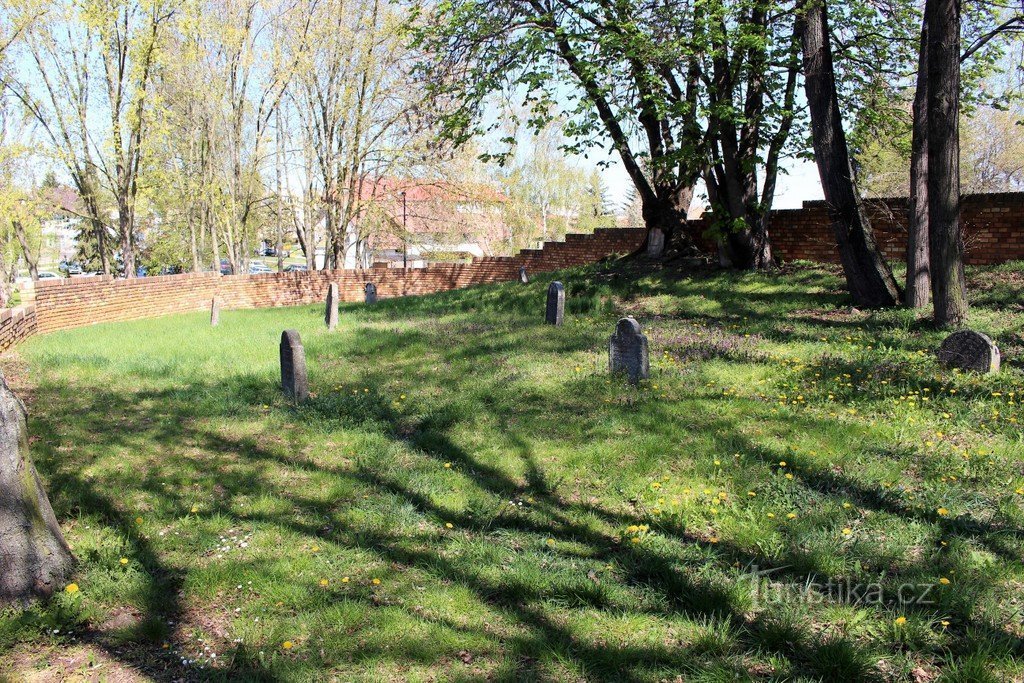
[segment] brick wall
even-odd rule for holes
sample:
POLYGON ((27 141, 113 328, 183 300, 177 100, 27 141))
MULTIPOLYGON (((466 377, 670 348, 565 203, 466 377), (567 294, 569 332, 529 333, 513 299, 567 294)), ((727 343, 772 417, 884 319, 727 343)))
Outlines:
MULTIPOLYGON (((1014 260, 1024 260, 1024 193, 999 193, 995 194, 967 195, 963 198, 961 219, 964 232, 966 263, 976 265, 989 265, 1014 260)), ((802 209, 776 211, 772 213, 770 231, 775 254, 784 260, 800 259, 821 262, 839 262, 825 203, 821 201, 805 202, 802 209)), ((886 257, 891 260, 905 260, 908 204, 906 198, 868 200, 867 206, 876 240, 886 257)))
POLYGON ((220 297, 224 309, 253 308, 298 305, 324 301, 330 283, 338 282, 342 301, 358 302, 364 299, 365 283, 374 282, 379 298, 427 294, 470 286, 518 279, 519 267, 525 265, 529 273, 539 273, 594 262, 612 254, 632 252, 642 244, 646 233, 641 228, 598 229, 593 235, 568 235, 566 241, 545 243, 543 249, 525 250, 515 257, 483 257, 469 263, 432 265, 426 268, 409 270, 381 267, 367 269, 223 276, 215 273, 186 274, 125 280, 106 277, 64 279, 37 283, 31 325, 24 321, 17 323, 17 333, 6 333, 4 323, 0 321, 0 350, 5 350, 29 333, 45 333, 103 322, 122 321, 208 309, 213 296, 220 297))
MULTIPOLYGON (((338 282, 343 301, 362 301, 366 282, 374 282, 380 298, 424 294, 516 279, 520 265, 525 265, 530 273, 540 273, 593 262, 612 254, 632 252, 644 242, 645 230, 637 228, 598 229, 593 235, 569 234, 564 242, 546 242, 542 249, 524 250, 514 257, 484 257, 465 264, 447 264, 407 270, 376 267, 370 269, 228 276, 210 273, 118 280, 103 277, 37 282, 34 305, 0 311, 0 351, 7 349, 29 335, 105 322, 128 320, 207 309, 213 296, 220 297, 225 308, 250 308, 297 305, 324 301, 329 283, 338 282)), ((1024 259, 1024 192, 965 196, 962 215, 968 264, 987 264, 1024 259)), ((838 261, 824 202, 807 202, 802 209, 774 211, 770 230, 776 254, 784 260, 838 261)), ((906 199, 869 201, 875 236, 889 260, 903 259, 906 241, 906 199)))
POLYGON ((37 321, 36 310, 34 306, 21 306, 9 309, 0 309, 0 351, 5 351, 15 345, 23 339, 37 332, 37 321))

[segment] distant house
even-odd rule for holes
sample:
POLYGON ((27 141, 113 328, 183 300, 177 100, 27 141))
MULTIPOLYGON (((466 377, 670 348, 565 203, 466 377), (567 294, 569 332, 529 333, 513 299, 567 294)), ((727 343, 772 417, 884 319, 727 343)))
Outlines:
POLYGON ((82 220, 78 213, 80 201, 77 192, 68 186, 60 185, 45 190, 47 200, 54 208, 49 217, 42 221, 41 226, 44 249, 48 254, 56 254, 56 261, 71 261, 76 257, 79 236, 82 230, 82 220))
POLYGON ((508 200, 503 194, 483 184, 477 184, 386 178, 364 183, 357 214, 347 227, 345 245, 345 267, 384 262, 399 266, 406 260, 410 266, 421 266, 431 261, 460 259, 491 254, 507 236, 508 231, 502 216, 502 207, 508 200))

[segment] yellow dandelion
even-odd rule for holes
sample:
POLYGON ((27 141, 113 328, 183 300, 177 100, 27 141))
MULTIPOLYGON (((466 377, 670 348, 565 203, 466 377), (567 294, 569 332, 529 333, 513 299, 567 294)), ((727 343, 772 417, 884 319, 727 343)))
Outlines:
POLYGON ((841 531, 843 535, 851 535, 852 533, 852 529, 850 528, 845 528, 841 531))
POLYGON ((137 523, 135 524, 141 525, 143 522, 143 518, 139 517, 137 517, 135 521, 137 523))
POLYGON ((373 578, 372 580, 372 584, 376 586, 380 585, 381 584, 381 580, 378 578, 373 578))
POLYGON ((786 518, 791 520, 796 518, 797 517, 796 513, 788 513, 786 518))
POLYGON ((943 628, 949 627, 950 623, 948 620, 942 620, 940 623, 943 628))
POLYGON ((752 491, 748 491, 747 493, 748 497, 754 497, 756 496, 756 492, 752 491))
POLYGON ((896 619, 894 623, 898 626, 902 626, 906 624, 908 622, 907 621, 906 617, 901 616, 896 619))
POLYGON ((71 583, 66 586, 65 591, 72 594, 79 592, 79 586, 75 583, 71 583))
POLYGON ((320 578, 319 585, 322 587, 327 587, 329 584, 329 580, 325 578, 321 579, 320 578))
POLYGON ((941 516, 946 516, 950 513, 949 512, 946 508, 942 507, 941 507, 937 509, 937 513, 941 516))
POLYGON ((447 462, 445 463, 444 464, 444 468, 449 469, 452 467, 452 463, 451 462, 447 462))
POLYGON ((946 577, 942 577, 939 579, 939 583, 943 585, 948 585, 950 584, 950 580, 946 577))
POLYGON ((341 579, 342 583, 349 583, 350 579, 350 577, 346 576, 341 579))
POLYGON ((770 519, 774 519, 775 517, 774 513, 767 513, 767 518, 770 519))
POLYGON ((787 462, 785 461, 780 461, 779 464, 780 467, 785 467, 787 466, 787 462))
POLYGON ((311 548, 311 552, 315 553, 319 552, 320 548, 318 545, 313 545, 311 548))
POLYGON ((453 524, 449 522, 445 523, 445 528, 447 529, 451 529, 453 528, 453 524))
POLYGON ((193 505, 190 510, 190 512, 194 514, 198 512, 198 506, 194 505, 193 505))
POLYGON ((292 641, 284 641, 282 644, 282 648, 286 650, 292 649, 294 645, 292 641))
POLYGON ((121 565, 127 565, 129 561, 128 560, 127 558, 122 557, 119 561, 121 565))

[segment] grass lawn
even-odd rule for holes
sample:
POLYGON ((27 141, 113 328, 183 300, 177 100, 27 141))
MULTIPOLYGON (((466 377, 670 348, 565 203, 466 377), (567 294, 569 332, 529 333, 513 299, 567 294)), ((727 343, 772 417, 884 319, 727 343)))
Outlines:
POLYGON ((972 271, 973 325, 997 339, 1004 353, 1004 372, 986 377, 943 371, 933 359, 942 336, 904 310, 873 314, 849 309, 834 269, 803 267, 776 276, 647 274, 593 267, 560 273, 568 289, 565 327, 542 325, 546 282, 504 285, 343 308, 337 332, 324 330, 321 306, 222 313, 220 328, 210 329, 206 313, 80 329, 30 340, 4 362, 9 381, 29 403, 33 456, 80 564, 72 591, 23 613, 0 613, 0 676, 254 680, 833 680, 952 681, 1024 680, 1024 436, 1024 310, 1020 300, 1024 270, 1020 264, 972 271), (652 380, 635 389, 607 375, 607 339, 620 315, 635 314, 650 338, 652 380), (313 398, 298 410, 287 405, 278 389, 278 339, 285 328, 297 328, 305 341, 313 398))

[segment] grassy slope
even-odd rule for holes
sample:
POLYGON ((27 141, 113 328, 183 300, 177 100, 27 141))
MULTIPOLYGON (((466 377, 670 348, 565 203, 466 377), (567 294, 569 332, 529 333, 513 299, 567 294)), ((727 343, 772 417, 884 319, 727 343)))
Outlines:
MULTIPOLYGON (((338 332, 325 332, 320 307, 222 313, 221 327, 212 330, 203 314, 81 329, 30 340, 7 371, 30 404, 34 457, 80 562, 77 593, 62 593, 49 606, 0 617, 0 649, 17 652, 7 669, 87 670, 97 660, 109 670, 154 676, 379 679, 655 680, 683 675, 688 680, 881 678, 900 681, 942 672, 952 680, 979 680, 985 671, 1019 679, 1024 535, 1022 369, 1012 364, 996 378, 942 373, 931 358, 941 336, 899 311, 874 316, 845 308, 835 274, 807 268, 782 276, 639 277, 583 269, 561 274, 568 288, 567 324, 558 330, 541 324, 545 283, 500 286, 343 309, 338 332), (653 380, 636 390, 606 376, 606 343, 617 316, 629 312, 641 320, 651 340, 653 380), (302 331, 315 398, 299 411, 286 406, 276 386, 279 331, 292 327, 302 331), (886 604, 858 603, 846 583, 879 584, 886 604), (814 600, 798 599, 808 583, 842 582, 814 600), (773 571, 758 583, 749 577, 757 569, 773 571)), ((1017 363, 1023 351, 1020 265, 976 273, 974 324, 994 334, 1017 363)))

